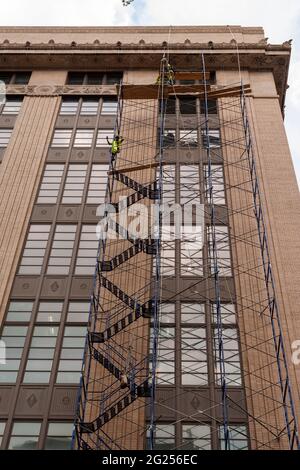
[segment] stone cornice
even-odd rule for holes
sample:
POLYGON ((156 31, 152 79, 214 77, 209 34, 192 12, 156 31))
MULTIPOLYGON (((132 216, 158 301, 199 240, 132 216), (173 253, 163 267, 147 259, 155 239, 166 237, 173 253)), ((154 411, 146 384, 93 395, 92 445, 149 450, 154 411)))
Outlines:
POLYGON ((64 85, 63 86, 57 85, 6 85, 6 91, 7 95, 14 95, 37 96, 50 96, 73 95, 107 95, 111 96, 117 94, 116 86, 108 85, 64 85))
MULTIPOLYGON (((170 60, 177 70, 198 70, 202 69, 201 52, 204 52, 208 70, 226 69, 231 70, 237 69, 237 43, 233 40, 229 43, 193 43, 187 39, 184 43, 176 43, 167 45, 167 43, 147 43, 142 39, 138 44, 126 44, 119 42, 115 44, 101 44, 97 41, 93 43, 79 44, 75 43, 67 44, 58 44, 51 41, 47 44, 11 44, 6 41, 0 44, 0 69, 12 70, 45 69, 80 70, 115 70, 138 69, 159 69, 161 58, 167 46, 170 53, 170 60)), ((238 43, 241 67, 250 70, 269 70, 273 72, 278 95, 283 109, 285 98, 292 42, 288 41, 280 45, 268 45, 265 39, 255 44, 238 43)))
POLYGON ((148 33, 168 33, 170 30, 175 33, 187 32, 196 33, 229 33, 231 30, 233 33, 264 34, 264 31, 262 27, 245 27, 238 25, 230 25, 230 29, 226 26, 215 25, 205 26, 165 26, 96 26, 92 27, 88 26, 54 27, 19 26, 9 27, 0 27, 0 33, 63 33, 67 32, 68 33, 72 32, 77 33, 116 33, 120 32, 125 33, 143 32, 148 33))

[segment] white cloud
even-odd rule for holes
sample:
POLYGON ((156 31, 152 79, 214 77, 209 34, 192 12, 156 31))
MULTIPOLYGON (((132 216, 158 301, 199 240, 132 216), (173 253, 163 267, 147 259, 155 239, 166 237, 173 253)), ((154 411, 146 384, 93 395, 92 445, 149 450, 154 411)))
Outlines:
POLYGON ((135 24, 144 25, 224 25, 263 26, 268 37, 272 43, 280 43, 291 38, 295 38, 289 82, 291 87, 288 93, 286 120, 288 134, 300 185, 300 152, 298 124, 300 112, 300 0, 288 0, 284 2, 280 0, 215 0, 209 3, 199 0, 136 0, 128 7, 122 7, 122 0, 15 0, 11 2, 2 2, 0 18, 0 25, 7 26, 27 25, 54 26, 86 26, 129 25, 135 24))

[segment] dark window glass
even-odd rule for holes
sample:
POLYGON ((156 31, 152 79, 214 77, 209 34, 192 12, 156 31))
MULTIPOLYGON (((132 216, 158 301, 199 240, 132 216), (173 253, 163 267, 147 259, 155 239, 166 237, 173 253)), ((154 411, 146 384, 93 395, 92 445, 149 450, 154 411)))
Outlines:
POLYGON ((196 99, 190 98, 183 98, 181 99, 180 100, 180 110, 181 114, 196 114, 196 99))
POLYGON ((123 77, 123 73, 121 72, 114 72, 110 73, 107 73, 106 76, 106 84, 110 85, 119 84, 123 77))
POLYGON ((14 79, 14 83, 17 84, 21 84, 25 85, 28 84, 31 76, 31 72, 17 72, 15 75, 14 79))
POLYGON ((85 73, 79 72, 69 72, 68 77, 67 83, 73 85, 82 85, 84 81, 85 73))
POLYGON ((95 72, 97 73, 88 73, 86 79, 86 83, 90 85, 101 85, 103 81, 103 74, 101 73, 95 72))
POLYGON ((2 81, 6 84, 9 84, 11 82, 12 78, 12 73, 6 72, 1 72, 0 75, 0 81, 2 81))
MULTIPOLYGON (((217 114, 217 101, 213 100, 208 100, 207 106, 208 108, 208 114, 217 114)), ((205 102, 203 101, 201 101, 201 114, 205 114, 206 113, 205 108, 205 102)))

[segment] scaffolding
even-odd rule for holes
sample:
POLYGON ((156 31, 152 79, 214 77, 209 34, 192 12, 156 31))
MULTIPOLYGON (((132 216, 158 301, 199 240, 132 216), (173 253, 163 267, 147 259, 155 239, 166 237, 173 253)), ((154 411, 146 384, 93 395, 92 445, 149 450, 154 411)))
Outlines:
MULTIPOLYGON (((212 84, 202 55, 203 69, 199 72, 175 72, 174 82, 167 79, 167 59, 162 58, 158 85, 121 84, 118 90, 118 110, 114 136, 123 136, 125 140, 120 153, 110 163, 106 199, 108 206, 103 210, 101 226, 106 236, 100 239, 93 290, 73 441, 73 448, 87 450, 122 450, 155 449, 157 429, 161 420, 161 410, 170 411, 169 424, 188 422, 195 425, 209 423, 209 431, 197 448, 207 448, 207 440, 212 440, 214 448, 235 449, 234 422, 245 423, 244 437, 250 449, 300 449, 297 424, 270 254, 263 204, 248 113, 250 86, 241 82, 222 87, 212 84), (205 371, 205 365, 194 363, 190 371, 207 380, 204 386, 194 387, 194 395, 201 404, 201 410, 187 411, 181 403, 185 394, 185 387, 167 387, 167 398, 162 392, 159 364, 162 360, 160 337, 164 326, 163 307, 183 299, 186 294, 205 306, 206 347, 205 353, 211 374, 205 371), (170 254, 178 242, 169 243, 164 240, 164 220, 158 208, 166 201, 173 202, 177 190, 182 191, 181 206, 202 203, 204 208, 203 246, 192 249, 188 242, 183 263, 192 265, 199 275, 188 282, 165 282, 177 270, 170 254), (178 135, 172 135, 168 107, 174 102, 193 98, 190 115, 198 113, 198 119, 191 119, 191 125, 178 110, 180 131, 178 135), (189 177, 183 186, 167 155, 174 146, 181 146, 188 156, 189 177), (138 236, 131 231, 135 214, 145 211, 138 236), (194 170, 197 179, 198 165, 203 175, 197 188, 191 175, 194 170), (129 213, 129 222, 123 215, 129 213), (197 84, 186 84, 196 80, 197 84)), ((195 342, 195 351, 188 345, 190 355, 197 354, 195 342)))

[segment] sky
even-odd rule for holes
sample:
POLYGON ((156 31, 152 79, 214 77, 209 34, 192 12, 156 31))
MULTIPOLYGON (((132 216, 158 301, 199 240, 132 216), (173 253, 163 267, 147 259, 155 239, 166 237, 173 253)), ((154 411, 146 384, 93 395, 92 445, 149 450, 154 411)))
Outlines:
POLYGON ((131 5, 124 7, 121 0, 15 0, 11 2, 1 2, 0 13, 0 26, 95 26, 124 25, 237 25, 248 26, 263 26, 270 43, 278 44, 293 38, 293 49, 289 80, 290 87, 287 93, 286 110, 286 127, 298 180, 300 186, 300 138, 299 134, 300 104, 300 0, 294 0, 241 0, 216 0, 210 2, 199 0, 135 0, 131 5))

